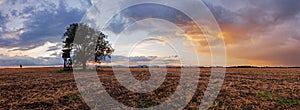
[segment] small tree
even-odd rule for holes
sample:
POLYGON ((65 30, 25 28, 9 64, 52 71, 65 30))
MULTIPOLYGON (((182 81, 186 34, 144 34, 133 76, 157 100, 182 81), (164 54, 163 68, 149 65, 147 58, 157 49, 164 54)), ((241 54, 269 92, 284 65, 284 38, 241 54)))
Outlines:
POLYGON ((89 25, 81 23, 80 24, 74 23, 76 24, 72 24, 68 27, 66 32, 64 33, 65 41, 62 42, 66 45, 64 45, 64 49, 69 49, 73 50, 73 64, 80 66, 84 69, 86 69, 87 65, 87 61, 88 63, 92 58, 94 61, 94 63, 101 63, 106 57, 110 57, 114 50, 111 45, 107 40, 107 36, 103 34, 103 33, 92 28, 89 25))

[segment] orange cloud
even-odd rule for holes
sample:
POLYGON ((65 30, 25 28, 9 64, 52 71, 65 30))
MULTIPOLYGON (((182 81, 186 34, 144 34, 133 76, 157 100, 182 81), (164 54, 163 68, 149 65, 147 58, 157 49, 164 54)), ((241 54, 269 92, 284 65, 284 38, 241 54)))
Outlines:
POLYGON ((242 25, 238 23, 234 24, 224 22, 219 23, 222 31, 222 33, 218 33, 218 36, 205 35, 202 30, 208 31, 213 33, 214 31, 204 26, 200 28, 194 23, 189 21, 184 24, 180 24, 180 27, 183 29, 184 33, 179 31, 175 34, 178 36, 185 36, 189 40, 195 43, 198 53, 210 57, 210 48, 218 48, 219 45, 214 43, 219 43, 216 41, 220 40, 221 34, 224 38, 224 42, 226 43, 227 53, 227 57, 228 65, 246 65, 269 66, 293 66, 300 65, 300 51, 296 51, 300 48, 300 39, 298 35, 300 35, 295 28, 295 24, 300 24, 299 22, 292 20, 285 21, 280 24, 270 24, 272 23, 260 24, 256 22, 253 18, 249 18, 250 20, 245 18, 245 22, 242 25))

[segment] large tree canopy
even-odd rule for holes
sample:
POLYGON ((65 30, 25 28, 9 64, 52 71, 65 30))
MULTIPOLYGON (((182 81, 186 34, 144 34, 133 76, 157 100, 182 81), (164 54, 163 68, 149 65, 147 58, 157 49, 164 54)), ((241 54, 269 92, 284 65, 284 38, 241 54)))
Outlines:
POLYGON ((107 38, 108 37, 101 32, 97 30, 90 27, 89 25, 81 23, 80 24, 74 23, 76 24, 72 24, 68 27, 66 32, 64 33, 65 41, 62 42, 66 45, 64 45, 64 49, 72 49, 73 51, 73 62, 75 65, 82 66, 84 70, 85 68, 86 70, 87 63, 91 61, 93 61, 96 63, 101 63, 106 57, 110 57, 114 50, 108 40, 106 40, 107 38))

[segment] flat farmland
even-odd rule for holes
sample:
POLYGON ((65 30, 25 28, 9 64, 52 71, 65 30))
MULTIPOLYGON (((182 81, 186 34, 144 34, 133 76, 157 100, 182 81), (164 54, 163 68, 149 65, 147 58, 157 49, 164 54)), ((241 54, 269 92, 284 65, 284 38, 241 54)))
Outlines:
MULTIPOLYGON (((300 109, 300 68, 227 68, 224 81, 219 94, 214 102, 210 107, 210 109, 293 109, 295 110, 300 109)), ((73 72, 63 72, 58 68, 32 68, 14 69, 0 69, 0 109, 90 109, 83 99, 77 88, 73 72)), ((97 70, 98 76, 107 92, 112 97, 124 105, 139 108, 146 108, 154 106, 164 102, 173 94, 179 84, 181 73, 181 68, 168 68, 166 77, 161 86, 152 92, 144 93, 137 93, 129 90, 121 85, 116 78, 112 69, 107 68, 97 70)), ((196 109, 200 103, 209 82, 211 69, 209 68, 201 68, 200 71, 197 89, 185 109, 196 109)), ((150 79, 151 75, 147 68, 136 68, 130 70, 135 79, 142 81, 146 81, 150 79)), ((117 69, 121 71, 123 69, 117 69)))

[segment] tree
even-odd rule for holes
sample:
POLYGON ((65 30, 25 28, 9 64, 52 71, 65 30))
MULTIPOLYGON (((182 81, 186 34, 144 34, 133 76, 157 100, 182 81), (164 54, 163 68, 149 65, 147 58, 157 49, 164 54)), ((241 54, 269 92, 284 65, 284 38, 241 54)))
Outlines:
POLYGON ((63 48, 65 49, 69 49, 73 50, 73 64, 75 65, 82 66, 83 69, 86 69, 87 65, 87 63, 92 61, 91 60, 93 59, 93 63, 101 63, 106 57, 110 57, 114 50, 111 45, 107 40, 107 36, 103 34, 103 33, 92 28, 88 25, 83 23, 78 24, 77 23, 73 24, 72 24, 68 27, 66 32, 64 33, 65 41, 63 41, 64 45, 63 48))

